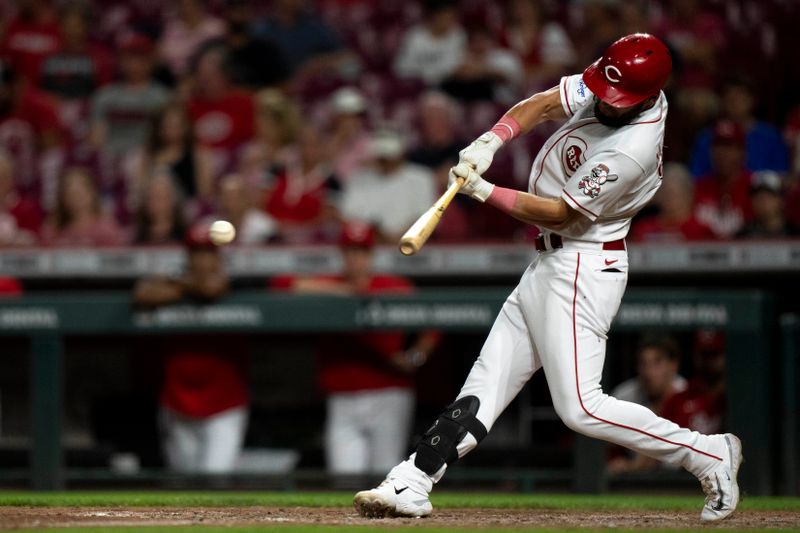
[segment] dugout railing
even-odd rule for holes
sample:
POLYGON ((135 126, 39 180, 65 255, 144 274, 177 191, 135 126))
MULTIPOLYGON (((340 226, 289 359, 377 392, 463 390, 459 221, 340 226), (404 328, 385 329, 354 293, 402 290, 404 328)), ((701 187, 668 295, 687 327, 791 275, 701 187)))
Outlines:
MULTIPOLYGON (((451 332, 487 332, 507 295, 508 289, 461 289, 426 289, 408 297, 354 298, 270 294, 263 291, 241 291, 211 305, 174 305, 151 311, 135 311, 129 293, 80 293, 38 294, 0 302, 0 335, 29 337, 31 353, 32 431, 30 486, 43 490, 63 488, 65 477, 62 443, 64 336, 75 335, 90 336, 232 333, 262 334, 349 331, 368 329, 401 329, 412 331, 431 327, 451 332)), ((741 482, 749 494, 771 494, 778 488, 774 474, 776 409, 773 404, 771 373, 777 346, 772 342, 777 329, 771 298, 761 291, 659 290, 628 290, 614 325, 615 332, 661 329, 688 331, 705 326, 726 330, 728 391, 727 418, 730 429, 741 436, 747 447, 747 467, 742 471, 741 482)), ((604 460, 598 446, 580 439, 574 451, 573 479, 576 490, 595 491, 604 489, 604 460)))

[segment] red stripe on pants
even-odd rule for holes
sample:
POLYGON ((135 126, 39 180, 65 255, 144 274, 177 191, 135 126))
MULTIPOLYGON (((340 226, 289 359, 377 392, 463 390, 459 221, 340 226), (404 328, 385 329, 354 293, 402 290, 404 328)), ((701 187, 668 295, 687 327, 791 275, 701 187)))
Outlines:
POLYGON ((580 390, 580 386, 578 370, 578 357, 577 340, 576 317, 577 285, 581 258, 581 254, 578 252, 576 271, 574 281, 574 292, 572 310, 574 353, 576 388, 580 405, 584 412, 590 417, 601 422, 609 424, 613 426, 631 430, 666 443, 687 448, 695 452, 722 462, 722 458, 697 449, 691 446, 685 444, 673 442, 658 436, 649 433, 643 430, 606 420, 594 415, 587 410, 583 403, 580 390))

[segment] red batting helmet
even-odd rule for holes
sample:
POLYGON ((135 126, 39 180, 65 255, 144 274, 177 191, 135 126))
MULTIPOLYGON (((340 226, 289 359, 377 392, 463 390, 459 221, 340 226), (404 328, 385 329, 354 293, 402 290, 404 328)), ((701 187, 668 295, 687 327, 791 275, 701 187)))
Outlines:
POLYGON ((651 96, 657 95, 665 84, 671 72, 672 66, 671 55, 664 43, 654 36, 644 33, 637 33, 623 37, 612 44, 601 57, 586 69, 583 74, 583 79, 588 88, 602 101, 616 107, 629 107, 635 105, 651 96))

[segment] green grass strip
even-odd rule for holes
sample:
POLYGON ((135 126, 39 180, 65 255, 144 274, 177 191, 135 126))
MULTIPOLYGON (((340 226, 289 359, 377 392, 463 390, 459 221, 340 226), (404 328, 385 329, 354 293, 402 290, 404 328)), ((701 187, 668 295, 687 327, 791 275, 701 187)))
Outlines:
MULTIPOLYGON (((114 491, 27 492, 19 491, 0 491, 0 506, 61 506, 74 507, 85 506, 108 507, 120 506, 171 507, 234 507, 238 506, 307 507, 348 507, 352 505, 352 492, 200 492, 154 491, 150 492, 114 491)), ((608 495, 477 493, 434 492, 431 499, 435 507, 444 508, 466 507, 552 509, 576 509, 599 510, 628 509, 659 510, 698 510, 702 504, 702 495, 699 490, 697 496, 608 495)), ((800 498, 778 497, 746 497, 741 504, 741 509, 800 511, 800 498)))
MULTIPOLYGON (((351 533, 355 531, 361 533, 407 530, 417 533, 495 533, 524 532, 547 533, 608 533, 609 529, 586 529, 508 528, 504 529, 490 528, 439 527, 439 528, 409 526, 403 527, 343 526, 299 525, 297 526, 223 527, 209 526, 185 526, 121 527, 65 528, 41 530, 45 533, 153 533, 161 532, 174 533, 192 532, 203 533, 261 533, 265 531, 272 533, 351 533)), ((696 529, 664 529, 660 530, 640 529, 612 529, 616 533, 640 533, 644 531, 651 533, 677 533, 696 532, 707 533, 709 528, 698 528, 696 529)), ((726 532, 737 533, 754 533, 764 531, 757 529, 725 529, 726 532)), ((770 533, 796 533, 797 530, 781 529, 769 529, 770 533)))

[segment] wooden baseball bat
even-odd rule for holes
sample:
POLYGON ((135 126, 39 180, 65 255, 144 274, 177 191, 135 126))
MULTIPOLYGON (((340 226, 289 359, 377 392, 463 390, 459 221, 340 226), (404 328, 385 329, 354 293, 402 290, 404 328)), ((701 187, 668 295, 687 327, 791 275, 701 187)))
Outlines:
POLYGON ((419 251, 430 236, 438 224, 445 210, 461 188, 465 181, 463 177, 458 177, 448 188, 434 204, 434 205, 418 218, 416 222, 407 230, 400 240, 399 246, 401 253, 407 256, 413 255, 419 251))

